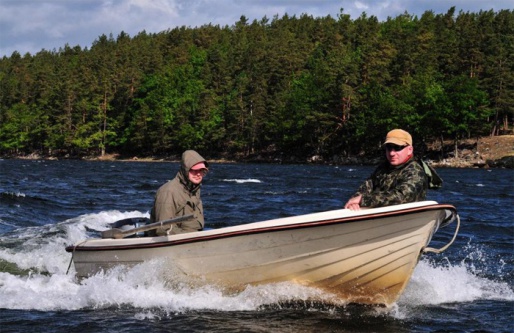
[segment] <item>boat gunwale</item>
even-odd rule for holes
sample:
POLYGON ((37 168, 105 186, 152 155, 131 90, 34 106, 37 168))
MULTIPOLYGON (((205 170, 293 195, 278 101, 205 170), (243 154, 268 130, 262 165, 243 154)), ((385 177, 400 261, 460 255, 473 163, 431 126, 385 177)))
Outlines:
MULTIPOLYGON (((110 245, 88 246, 87 240, 65 248, 66 252, 89 251, 106 251, 131 250, 166 247, 220 239, 281 231, 308 228, 346 223, 352 223, 361 222, 364 220, 375 220, 381 218, 399 215, 408 215, 421 212, 437 210, 448 210, 452 212, 446 219, 442 220, 439 227, 443 227, 451 223, 457 214, 457 210, 453 205, 447 204, 439 204, 435 202, 433 204, 379 212, 375 213, 316 220, 317 221, 305 221, 288 224, 283 224, 253 228, 206 235, 201 234, 201 230, 192 237, 172 240, 167 239, 163 241, 155 242, 148 242, 135 244, 119 245, 121 244, 110 245)), ((91 239, 97 241, 103 241, 103 239, 91 239)), ((106 241, 112 241, 112 239, 106 239, 106 241)), ((148 237, 149 240, 154 237, 148 237)))

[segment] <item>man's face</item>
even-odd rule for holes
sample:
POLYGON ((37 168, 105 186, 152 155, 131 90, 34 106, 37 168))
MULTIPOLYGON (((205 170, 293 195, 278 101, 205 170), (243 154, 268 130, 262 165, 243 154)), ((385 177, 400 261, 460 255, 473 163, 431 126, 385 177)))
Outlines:
POLYGON ((207 173, 207 169, 192 170, 192 168, 189 172, 188 177, 191 182, 197 185, 201 183, 203 179, 203 178, 207 173))
POLYGON ((404 163, 410 159, 413 153, 413 147, 409 145, 401 146, 395 144, 387 143, 385 146, 385 153, 387 158, 389 162, 392 166, 396 166, 400 165, 404 163))

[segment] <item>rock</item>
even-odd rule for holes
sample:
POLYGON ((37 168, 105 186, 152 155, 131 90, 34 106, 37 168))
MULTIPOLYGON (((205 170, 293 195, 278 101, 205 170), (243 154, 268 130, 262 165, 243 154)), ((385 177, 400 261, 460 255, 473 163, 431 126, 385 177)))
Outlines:
POLYGON ((501 167, 505 168, 514 169, 514 156, 505 156, 501 158, 501 159, 493 161, 495 167, 501 167))

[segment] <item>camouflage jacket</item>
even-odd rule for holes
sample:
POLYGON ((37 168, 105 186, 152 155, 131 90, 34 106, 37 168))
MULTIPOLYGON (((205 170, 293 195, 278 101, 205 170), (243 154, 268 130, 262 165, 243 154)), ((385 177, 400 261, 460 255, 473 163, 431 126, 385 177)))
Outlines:
POLYGON ((423 168, 418 161, 413 158, 411 160, 399 166, 391 166, 387 160, 379 165, 369 178, 360 186, 358 190, 352 197, 362 195, 361 207, 380 207, 425 200, 427 189, 427 179, 423 168))

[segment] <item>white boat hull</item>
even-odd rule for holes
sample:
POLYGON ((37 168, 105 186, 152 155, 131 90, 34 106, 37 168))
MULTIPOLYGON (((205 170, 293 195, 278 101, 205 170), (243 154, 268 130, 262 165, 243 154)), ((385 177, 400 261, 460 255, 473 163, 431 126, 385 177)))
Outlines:
POLYGON ((216 284, 228 291, 240 290, 249 285, 289 281, 318 288, 331 293, 345 302, 389 305, 395 302, 407 284, 422 252, 441 224, 449 224, 457 214, 454 207, 428 201, 359 211, 338 210, 247 224, 233 227, 170 236, 117 239, 93 239, 68 247, 67 251, 72 252, 77 276, 85 277, 118 265, 133 265, 152 259, 162 259, 170 268, 170 272, 181 272, 190 277, 196 277, 204 283, 216 284))

